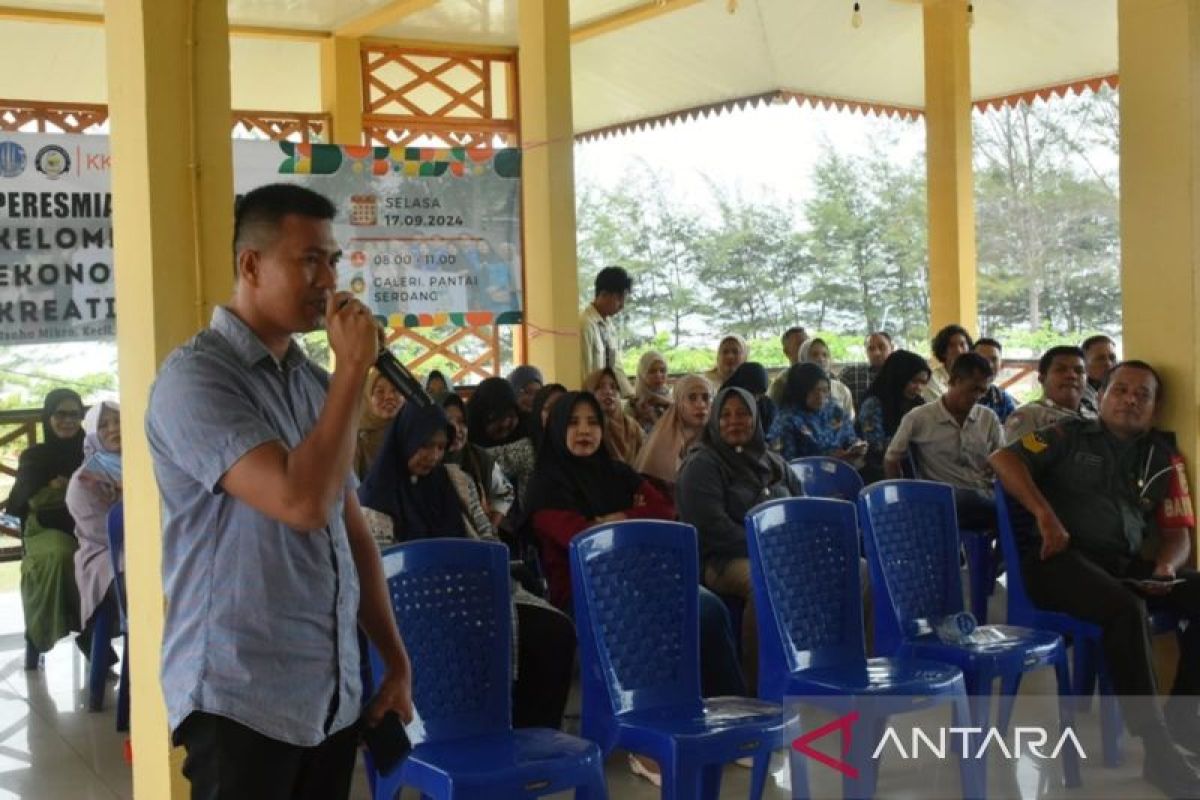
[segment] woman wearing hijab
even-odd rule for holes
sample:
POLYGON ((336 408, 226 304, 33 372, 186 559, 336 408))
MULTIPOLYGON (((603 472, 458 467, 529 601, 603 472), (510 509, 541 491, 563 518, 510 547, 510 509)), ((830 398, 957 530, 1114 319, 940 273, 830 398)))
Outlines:
POLYGON ((649 433, 671 404, 670 391, 667 386, 668 366, 664 356, 657 351, 651 350, 643 354, 639 360, 634 390, 634 396, 627 401, 625 411, 639 423, 645 432, 649 433))
POLYGON ((662 487, 673 496, 680 466, 687 451, 696 440, 707 421, 712 399, 712 387, 704 377, 694 374, 681 377, 673 387, 673 402, 651 432, 638 457, 635 468, 639 473, 661 483, 662 487))
POLYGON ((77 393, 68 389, 56 389, 46 396, 42 410, 42 442, 27 449, 20 456, 14 484, 4 510, 20 520, 23 540, 21 567, 21 591, 26 631, 26 669, 37 669, 39 654, 49 651, 57 641, 80 627, 79 598, 74 576, 75 524, 65 503, 68 480, 83 461, 82 400, 77 393))
POLYGON ((645 442, 645 432, 634 418, 625 412, 620 401, 620 380, 616 372, 610 368, 604 368, 589 375, 584 382, 584 390, 592 394, 599 403, 604 413, 605 435, 605 444, 614 457, 628 465, 635 463, 639 452, 645 442))
POLYGON ((510 383, 501 377, 487 378, 476 387, 466 408, 468 441, 486 450, 498 463, 509 482, 516 488, 519 503, 525 496, 529 478, 533 471, 536 453, 521 416, 517 395, 510 383))
POLYGON ((482 500, 484 510, 493 526, 499 528, 501 521, 512 506, 515 499, 515 491, 492 456, 482 448, 468 441, 466 421, 466 405, 459 395, 451 393, 443 397, 442 406, 455 431, 455 435, 448 445, 444 459, 445 465, 458 467, 475 485, 478 495, 482 500))
POLYGON ((777 413, 777 408, 774 402, 768 395, 770 380, 769 376, 763 365, 757 362, 745 362, 739 366, 719 389, 740 388, 750 393, 755 399, 758 406, 760 424, 765 432, 770 431, 777 413))
POLYGON ((83 428, 85 434, 83 463, 70 478, 66 495, 67 506, 74 520, 78 549, 75 554, 75 576, 80 598, 80 613, 85 626, 79 640, 90 651, 90 642, 97 612, 108 613, 114 577, 108 543, 107 520, 109 512, 122 496, 121 428, 119 403, 113 401, 101 401, 92 406, 84 417, 83 428))
POLYGON ((829 456, 852 462, 860 462, 867 449, 866 444, 858 439, 853 424, 846 416, 842 408, 830 399, 830 382, 825 372, 815 363, 799 363, 789 369, 780 411, 769 433, 770 440, 787 461, 802 457, 829 456))
POLYGON ((804 341, 799 352, 797 363, 814 363, 824 371, 829 382, 829 391, 831 398, 842 410, 844 414, 852 424, 855 418, 855 410, 852 392, 844 383, 834 377, 831 370, 831 352, 827 343, 820 337, 804 341))
POLYGON ((363 410, 360 417, 359 429, 354 461, 355 474, 361 480, 370 468, 392 421, 406 402, 404 398, 389 381, 381 379, 381 374, 373 367, 369 370, 364 389, 363 410))
POLYGON ((439 370, 434 369, 430 372, 426 379, 425 390, 436 403, 440 403, 445 394, 451 391, 449 383, 445 375, 439 370))
POLYGON ((922 394, 930 379, 931 370, 925 359, 910 351, 898 350, 890 354, 866 392, 860 410, 858 424, 861 434, 868 444, 863 479, 881 480, 883 476, 883 456, 904 415, 924 403, 922 394))
POLYGON ((541 371, 537 367, 530 365, 523 365, 517 367, 508 374, 507 379, 512 386, 517 396, 519 407, 523 415, 531 412, 533 399, 544 384, 544 378, 541 371))
MULTIPOLYGON (((380 545, 432 538, 464 538, 495 540, 496 533, 483 509, 476 485, 460 468, 443 463, 444 454, 458 433, 442 407, 407 405, 389 428, 380 453, 358 492, 367 522, 380 545)), ((569 691, 576 641, 573 625, 563 613, 514 586, 516 657, 513 691, 513 724, 517 727, 560 727, 569 691)))
POLYGON ((736 596, 745 602, 742 630, 742 665, 745 676, 753 684, 757 675, 757 630, 752 595, 744 519, 749 509, 769 499, 801 495, 799 483, 787 464, 767 447, 757 416, 757 404, 746 390, 733 388, 721 391, 715 401, 707 423, 680 469, 676 492, 680 520, 696 527, 698 531, 703 581, 714 592, 736 596))
POLYGON ((566 387, 558 383, 551 383, 542 387, 534 398, 529 419, 529 436, 533 443, 535 450, 540 447, 543 436, 548 420, 549 414, 557 400, 569 392, 566 387))
POLYGON ((720 387, 748 357, 748 348, 744 338, 735 334, 728 334, 721 339, 718 345, 715 366, 703 375, 715 387, 720 387))
POLYGON ((560 608, 569 609, 571 594, 568 549, 571 540, 584 529, 601 522, 629 519, 674 519, 675 511, 669 499, 650 482, 640 476, 627 464, 614 457, 606 446, 607 432, 604 412, 598 399, 589 392, 567 394, 554 405, 529 489, 527 507, 531 515, 533 530, 541 545, 542 565, 549 583, 551 601, 560 608))

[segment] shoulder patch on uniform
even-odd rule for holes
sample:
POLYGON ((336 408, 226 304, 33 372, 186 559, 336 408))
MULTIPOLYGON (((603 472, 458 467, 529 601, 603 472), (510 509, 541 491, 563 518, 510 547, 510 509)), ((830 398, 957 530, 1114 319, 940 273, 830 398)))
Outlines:
POLYGON ((1036 432, 1030 432, 1022 437, 1020 440, 1022 446, 1031 453, 1038 454, 1045 450, 1048 446, 1045 440, 1036 432))

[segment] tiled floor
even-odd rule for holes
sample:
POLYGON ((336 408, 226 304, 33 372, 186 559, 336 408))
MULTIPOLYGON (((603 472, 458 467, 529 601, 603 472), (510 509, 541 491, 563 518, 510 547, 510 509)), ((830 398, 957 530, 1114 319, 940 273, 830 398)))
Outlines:
MULTIPOLYGON (((47 656, 44 670, 27 674, 22 668, 22 626, 19 596, 14 592, 0 593, 0 798, 32 798, 36 800, 110 800, 133 797, 130 769, 123 759, 124 734, 115 733, 111 694, 104 713, 87 713, 83 693, 85 661, 71 642, 63 642, 47 656)), ((1139 778, 1141 758, 1138 740, 1125 740, 1126 765, 1116 771, 1102 768, 1095 757, 1084 763, 1084 788, 1069 793, 1058 785, 1055 763, 1039 765, 1028 758, 990 771, 990 797, 1153 798, 1160 796, 1139 778)), ((958 775, 954 763, 925 759, 905 762, 897 758, 885 761, 880 784, 880 797, 951 798, 958 797, 958 775)), ((607 763, 610 797, 634 800, 657 798, 658 793, 650 784, 631 775, 624 756, 616 753, 607 763)), ((813 797, 840 797, 839 777, 824 767, 813 763, 809 768, 813 797)), ((733 765, 725 771, 721 797, 746 797, 750 772, 733 765)), ((769 781, 767 798, 788 798, 787 771, 782 755, 777 754, 773 764, 778 780, 769 781)), ((1088 752, 1098 752, 1096 713, 1079 718, 1080 736, 1088 752)), ((362 770, 355 779, 354 800, 369 798, 362 770)), ((1050 685, 1046 680, 1029 680, 1024 691, 1034 694, 1050 685)), ((578 698, 574 698, 567 728, 577 727, 578 698)), ((1003 608, 1001 592, 993 600, 995 612, 1003 608)))

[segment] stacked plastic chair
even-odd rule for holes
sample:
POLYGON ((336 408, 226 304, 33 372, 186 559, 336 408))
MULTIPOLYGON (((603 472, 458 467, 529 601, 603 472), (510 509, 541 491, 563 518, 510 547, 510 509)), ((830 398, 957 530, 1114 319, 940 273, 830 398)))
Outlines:
MULTIPOLYGON (((388 774, 380 775, 368 754, 366 761, 374 800, 393 800, 403 787, 412 787, 428 798, 528 798, 575 788, 579 800, 598 800, 607 796, 600 751, 594 744, 552 729, 512 729, 512 620, 508 550, 503 544, 455 539, 436 539, 403 544, 383 553, 383 564, 396 618, 412 663, 412 693, 416 717, 406 729, 414 750, 388 774)), ((373 693, 384 667, 378 651, 371 646, 368 697, 373 693)))
MULTIPOLYGON (((866 658, 859 568, 858 527, 854 505, 845 501, 810 498, 788 498, 769 502, 752 509, 746 519, 754 595, 759 622, 760 652, 759 695, 776 702, 789 698, 844 714, 858 714, 856 725, 869 733, 852 737, 848 759, 859 775, 844 774, 843 787, 845 797, 871 797, 875 791, 878 767, 871 754, 890 716, 942 705, 951 706, 954 726, 970 726, 971 720, 962 672, 957 667, 920 658, 866 658)), ((972 758, 959 758, 963 797, 981 797, 981 783, 972 758)), ((801 796, 805 772, 802 759, 792 754, 793 796, 801 796)))
MULTIPOLYGON (((995 481, 995 494, 999 539, 1006 565, 1007 583, 1007 613, 1009 623, 1055 631, 1071 638, 1073 652, 1072 687, 1077 698, 1079 710, 1088 711, 1091 707, 1091 697, 1099 688, 1103 762, 1106 767, 1118 767, 1122 762, 1121 739, 1124 727, 1108 669, 1101 648, 1101 630, 1098 625, 1066 614, 1037 608, 1027 594, 1024 584, 1017 541, 1018 535, 1036 538, 1033 519, 1025 509, 1006 495, 1000 482, 995 481)), ((1149 615, 1154 634, 1178 632, 1178 620, 1168 612, 1149 615)))
MULTIPOLYGON (((993 685, 1001 681, 998 730, 1007 733, 1023 674, 1052 666, 1057 676, 1061 729, 1073 726, 1073 706, 1065 644, 1057 632, 1032 627, 996 626, 1004 640, 981 644, 944 643, 932 629, 939 619, 963 612, 963 598, 958 559, 958 529, 952 488, 942 483, 901 480, 877 483, 862 492, 859 503, 874 591, 876 614, 877 652, 932 659, 960 667, 971 699, 972 723, 986 732, 990 726, 993 685)), ((1061 748, 1065 782, 1068 787, 1080 786, 1078 754, 1072 747, 1061 748)))
POLYGON ((797 458, 790 462, 790 467, 802 486, 804 496, 843 500, 855 502, 864 484, 861 476, 850 464, 839 459, 822 456, 797 458))
POLYGON ((581 651, 582 733, 607 752, 617 747, 652 758, 661 766, 663 798, 717 798, 724 764, 746 757, 753 758, 750 798, 761 798, 772 750, 784 747, 784 720, 779 706, 748 698, 700 698, 697 535, 693 527, 671 522, 630 521, 598 526, 572 540, 570 557, 575 613, 581 651))

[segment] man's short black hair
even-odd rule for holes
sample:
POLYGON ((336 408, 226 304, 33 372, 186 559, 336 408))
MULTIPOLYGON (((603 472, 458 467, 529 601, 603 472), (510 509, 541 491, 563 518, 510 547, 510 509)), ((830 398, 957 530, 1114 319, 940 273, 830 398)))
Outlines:
POLYGON ((932 351, 939 361, 945 363, 945 354, 949 346, 951 338, 956 335, 961 335, 965 338, 969 350, 975 345, 971 336, 965 328, 957 324, 950 324, 939 330, 932 341, 932 351))
POLYGON ((1162 399, 1165 387, 1160 375, 1150 363, 1140 360, 1132 359, 1119 362, 1107 372, 1102 382, 1101 389, 1102 393, 1107 390, 1115 374, 1120 370, 1124 368, 1136 369, 1148 372, 1154 377, 1156 386, 1155 397, 1155 403, 1162 399))
POLYGON ((1081 349, 1086 355, 1086 351, 1096 344, 1104 342, 1113 345, 1115 348, 1116 343, 1111 337, 1101 334, 1088 337, 1081 343, 1081 349))
POLYGON ((866 338, 868 342, 872 337, 879 336, 885 339, 889 344, 894 345, 894 341, 893 338, 889 332, 884 330, 877 330, 869 333, 866 338))
POLYGON ((626 294, 632 290, 633 282, 627 271, 623 268, 618 266, 609 266, 600 270, 595 279, 594 284, 595 297, 604 292, 622 295, 626 294))
POLYGON ((277 231, 284 217, 291 214, 323 220, 331 220, 336 216, 337 208, 327 197, 300 185, 285 183, 276 183, 259 187, 241 196, 235 205, 234 230, 233 240, 235 277, 237 273, 237 254, 253 239, 260 240, 264 233, 273 233, 277 231))
POLYGON ((1059 345, 1051 348, 1044 352, 1040 358, 1038 366, 1038 373, 1039 379, 1044 379, 1052 365, 1054 360, 1059 357, 1068 357, 1077 358, 1081 360, 1086 360, 1083 348, 1070 345, 1059 345))
POLYGON ((977 375, 987 379, 994 377, 994 373, 989 361, 977 353, 969 352, 956 358, 949 372, 950 383, 970 378, 977 375))
POLYGON ((988 346, 993 347, 998 351, 1002 353, 1003 351, 1003 345, 997 340, 990 337, 982 337, 974 342, 971 349, 976 350, 982 346, 988 346))
POLYGON ((780 339, 782 346, 786 347, 788 339, 792 336, 798 334, 807 335, 805 328, 801 326, 793 326, 785 330, 780 339))

